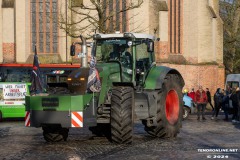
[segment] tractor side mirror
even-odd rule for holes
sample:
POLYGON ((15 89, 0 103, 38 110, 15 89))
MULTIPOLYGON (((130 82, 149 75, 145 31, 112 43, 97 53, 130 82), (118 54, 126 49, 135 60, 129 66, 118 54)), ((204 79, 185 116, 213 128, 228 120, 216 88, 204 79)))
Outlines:
POLYGON ((152 41, 148 41, 147 46, 147 52, 154 52, 154 42, 152 41))
POLYGON ((75 56, 75 45, 73 43, 70 48, 70 54, 71 56, 75 56))

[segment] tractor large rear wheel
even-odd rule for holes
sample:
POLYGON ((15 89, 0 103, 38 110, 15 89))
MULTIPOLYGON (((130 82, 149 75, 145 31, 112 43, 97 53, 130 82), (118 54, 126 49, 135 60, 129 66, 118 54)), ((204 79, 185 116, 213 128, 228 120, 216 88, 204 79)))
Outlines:
POLYGON ((182 88, 183 87, 178 84, 182 84, 180 82, 180 77, 177 75, 173 74, 169 74, 165 77, 163 85, 162 90, 158 92, 157 103, 157 113, 156 117, 157 125, 153 127, 148 127, 144 122, 146 132, 153 136, 158 137, 169 138, 176 137, 179 132, 181 126, 182 120, 182 113, 183 109, 182 108, 183 104, 182 91, 181 93, 182 88))
POLYGON ((125 87, 119 86, 117 87, 113 87, 112 91, 111 104, 111 139, 114 143, 123 144, 128 144, 132 143, 133 125, 133 101, 134 103, 133 96, 133 89, 130 87, 125 87))
POLYGON ((44 139, 48 142, 59 142, 64 140, 65 141, 67 140, 69 129, 65 128, 60 127, 62 126, 56 125, 49 125, 51 126, 46 126, 42 127, 43 129, 43 133, 44 139))

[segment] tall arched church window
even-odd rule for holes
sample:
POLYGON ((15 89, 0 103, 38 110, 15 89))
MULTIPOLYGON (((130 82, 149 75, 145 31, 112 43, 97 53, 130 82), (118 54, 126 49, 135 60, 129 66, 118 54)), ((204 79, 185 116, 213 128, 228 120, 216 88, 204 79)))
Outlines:
POLYGON ((58 1, 56 0, 31 0, 31 51, 34 52, 34 46, 37 45, 38 52, 41 53, 58 53, 58 5, 58 1))

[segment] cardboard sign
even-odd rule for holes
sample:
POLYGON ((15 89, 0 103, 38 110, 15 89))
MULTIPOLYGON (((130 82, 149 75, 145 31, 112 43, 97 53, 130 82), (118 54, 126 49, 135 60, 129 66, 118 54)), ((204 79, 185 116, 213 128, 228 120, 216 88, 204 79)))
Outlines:
POLYGON ((26 84, 3 84, 3 95, 4 99, 24 99, 27 93, 27 88, 26 84))

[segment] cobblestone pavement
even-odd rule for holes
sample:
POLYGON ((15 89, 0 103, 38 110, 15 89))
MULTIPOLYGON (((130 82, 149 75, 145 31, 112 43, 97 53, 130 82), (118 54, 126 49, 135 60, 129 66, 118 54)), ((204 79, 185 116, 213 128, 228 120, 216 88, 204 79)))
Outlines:
POLYGON ((219 120, 211 120, 209 115, 206 116, 208 120, 204 121, 196 121, 196 115, 190 115, 188 120, 183 121, 183 126, 180 133, 175 139, 153 139, 145 132, 141 123, 136 123, 134 131, 134 141, 132 145, 119 145, 111 144, 105 137, 92 137, 91 133, 86 128, 80 129, 70 129, 68 141, 67 142, 53 143, 46 143, 42 136, 42 130, 39 128, 26 128, 23 121, 5 121, 0 123, 0 159, 7 160, 13 159, 16 160, 20 159, 39 160, 45 159, 54 160, 59 160, 63 159, 76 160, 84 159, 111 160, 119 159, 140 160, 177 159, 225 159, 240 159, 240 124, 232 124, 232 122, 226 122, 222 120, 223 116, 219 116, 219 120))

